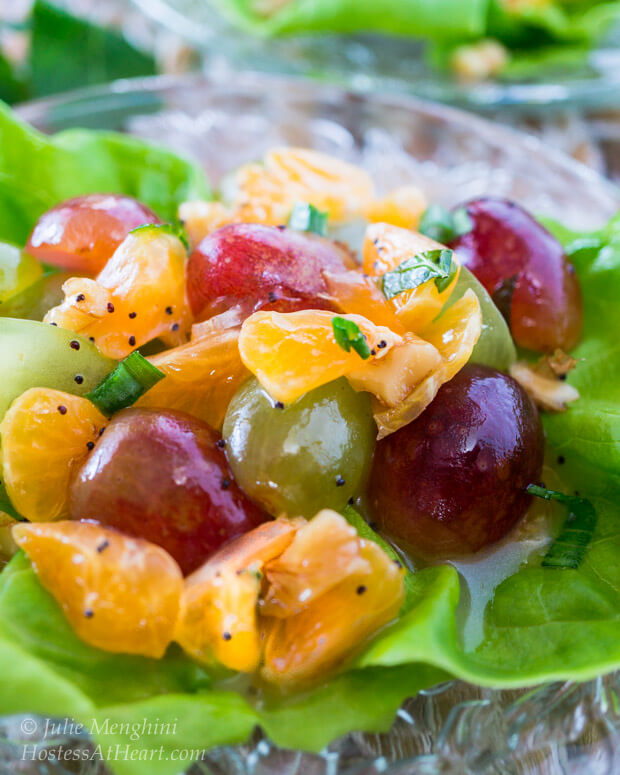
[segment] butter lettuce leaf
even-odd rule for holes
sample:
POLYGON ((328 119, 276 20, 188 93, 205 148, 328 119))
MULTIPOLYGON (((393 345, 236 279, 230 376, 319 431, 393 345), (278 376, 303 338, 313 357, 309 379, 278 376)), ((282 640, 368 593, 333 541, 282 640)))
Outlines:
POLYGON ((0 240, 23 245, 38 217, 46 210, 65 199, 84 194, 96 192, 124 193, 135 197, 149 206, 165 220, 173 220, 179 203, 190 198, 208 197, 209 189, 203 171, 195 164, 169 151, 146 143, 134 137, 115 133, 76 129, 67 130, 49 138, 19 120, 7 106, 0 102, 0 240))

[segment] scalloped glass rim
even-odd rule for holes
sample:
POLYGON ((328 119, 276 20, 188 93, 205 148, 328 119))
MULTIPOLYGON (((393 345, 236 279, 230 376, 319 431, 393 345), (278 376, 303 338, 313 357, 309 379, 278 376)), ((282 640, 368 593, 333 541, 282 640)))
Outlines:
MULTIPOLYGON (((598 225, 620 207, 620 190, 583 166, 529 136, 453 109, 415 99, 355 94, 312 82, 237 72, 234 79, 193 76, 127 80, 21 106, 20 115, 46 132, 77 125, 128 130, 147 139, 157 140, 200 160, 216 183, 234 165, 257 157, 276 142, 306 144, 365 165, 385 188, 416 179, 432 199, 448 204, 483 193, 511 196, 533 210, 562 219, 578 228, 598 225)), ((241 775, 372 775, 381 772, 402 775, 515 773, 613 775, 620 769, 620 672, 582 684, 558 683, 523 691, 490 691, 455 681, 424 691, 403 706, 390 733, 376 735, 353 733, 340 739, 319 756, 279 750, 257 735, 247 745, 217 749, 191 774, 221 772, 241 775)), ((16 772, 20 719, 0 720, 0 771, 16 772)), ((30 769, 28 775, 43 775, 43 769, 30 769)), ((95 775, 95 770, 84 770, 80 775, 95 775)), ((59 741, 41 741, 42 748, 59 741)), ((59 775, 67 771, 47 769, 59 775)))
POLYGON ((208 61, 218 66, 225 65, 233 69, 254 68, 268 73, 303 75, 311 74, 321 80, 360 90, 399 92, 479 110, 506 109, 534 111, 541 109, 575 107, 588 108, 617 106, 620 99, 620 24, 612 29, 582 64, 543 69, 537 76, 521 80, 492 80, 471 84, 460 83, 450 75, 429 67, 424 61, 422 42, 410 39, 366 34, 350 35, 301 35, 264 39, 250 35, 236 27, 221 14, 219 0, 131 0, 144 13, 203 52, 208 61))

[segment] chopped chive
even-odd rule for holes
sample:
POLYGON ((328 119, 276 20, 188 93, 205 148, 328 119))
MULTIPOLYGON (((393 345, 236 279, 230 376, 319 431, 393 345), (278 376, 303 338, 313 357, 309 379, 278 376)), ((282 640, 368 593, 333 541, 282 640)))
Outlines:
POLYGON ((368 359, 371 354, 371 350, 367 343, 366 339, 358 325, 352 321, 342 317, 337 316, 332 319, 332 327, 335 339, 338 345, 344 350, 348 352, 352 349, 364 360, 368 359))
POLYGON ((104 415, 109 416, 122 409, 132 405, 155 384, 164 378, 164 374, 136 351, 132 353, 126 358, 91 391, 86 396, 104 415))
POLYGON ((439 242, 445 244, 449 243, 472 230, 473 224, 467 212, 466 208, 462 207, 452 211, 440 205, 435 204, 428 207, 422 216, 419 227, 419 231, 426 236, 439 242))
POLYGON ((288 226, 293 229, 299 231, 315 233, 321 236, 326 236, 327 232, 328 213, 319 210, 311 204, 304 202, 298 202, 294 206, 289 218, 288 226))
POLYGON ((416 288, 429 280, 434 279, 437 288, 440 292, 446 289, 452 281, 457 271, 457 265, 453 257, 453 251, 446 249, 438 249, 422 252, 406 259, 396 268, 385 273, 382 279, 382 288, 385 298, 391 299, 399 294, 416 288))
POLYGON ((587 499, 558 492, 536 485, 530 485, 526 488, 528 493, 546 500, 559 502, 568 508, 568 516, 559 534, 552 543, 542 561, 542 566, 559 569, 577 569, 580 565, 586 552, 596 526, 597 515, 592 503, 587 499))

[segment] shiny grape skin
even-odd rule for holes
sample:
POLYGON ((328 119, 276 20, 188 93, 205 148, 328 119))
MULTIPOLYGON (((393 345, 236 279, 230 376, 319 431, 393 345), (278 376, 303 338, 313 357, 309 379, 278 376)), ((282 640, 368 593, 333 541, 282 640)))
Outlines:
POLYGON ((450 246, 456 251, 461 262, 472 271, 492 296, 507 318, 516 343, 525 348, 542 352, 552 352, 557 348, 568 350, 576 345, 580 337, 583 315, 581 290, 574 268, 565 257, 563 249, 559 241, 521 207, 505 199, 483 198, 464 204, 474 228, 453 241, 450 246))
POLYGON ((252 224, 235 224, 225 226, 206 236, 193 251, 188 264, 188 296, 194 316, 204 319, 241 303, 247 315, 261 308, 285 312, 309 308, 332 309, 322 271, 341 273, 352 267, 352 259, 345 250, 328 240, 313 234, 301 233, 287 228, 252 224))
POLYGON ((444 557, 475 552, 504 537, 525 512, 531 500, 525 490, 528 484, 540 481, 545 440, 536 407, 518 383, 503 373, 485 366, 467 365, 449 382, 443 385, 432 403, 417 420, 378 442, 370 481, 369 493, 374 517, 380 528, 406 550, 423 557, 444 557))
POLYGON ((223 431, 228 459, 238 482, 245 492, 274 516, 284 512, 291 516, 314 517, 321 508, 343 509, 350 497, 361 494, 367 481, 377 430, 374 422, 369 394, 355 392, 345 379, 339 379, 314 390, 287 406, 274 402, 254 378, 243 384, 231 401, 224 423, 223 431))
POLYGON ((90 194, 64 201, 43 214, 36 223, 27 243, 27 250, 39 260, 80 274, 91 275, 97 274, 132 229, 147 223, 162 223, 156 214, 132 197, 114 194, 90 194))
POLYGON ((234 481, 223 451, 218 445, 219 435, 202 422, 181 412, 143 409, 126 409, 116 415, 81 468, 77 471, 71 487, 70 508, 72 518, 94 520, 132 536, 143 538, 160 545, 176 559, 185 575, 196 569, 225 542, 248 531, 267 519, 266 515, 247 499, 234 481))

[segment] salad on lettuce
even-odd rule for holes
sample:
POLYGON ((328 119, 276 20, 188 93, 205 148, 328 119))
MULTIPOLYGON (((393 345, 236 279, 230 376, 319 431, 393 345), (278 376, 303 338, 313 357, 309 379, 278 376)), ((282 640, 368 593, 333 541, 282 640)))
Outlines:
POLYGON ((172 753, 245 741, 258 726, 280 746, 314 751, 347 731, 387 731, 404 699, 451 677, 490 687, 523 687, 553 680, 585 680, 620 667, 620 359, 619 354, 620 218, 585 236, 537 219, 516 203, 488 196, 449 210, 428 202, 414 183, 380 195, 366 171, 313 150, 280 147, 232 172, 226 194, 214 199, 200 170, 171 153, 126 136, 75 130, 47 138, 2 109, 0 113, 0 443, 0 665, 0 714, 35 713, 85 722, 104 751, 121 744, 129 755, 107 762, 118 775, 171 775, 179 770, 172 753), (163 752, 157 759, 142 756, 144 744, 130 729, 147 718, 162 722, 147 745, 163 752), (357 245, 340 239, 359 231, 357 245))
POLYGON ((359 0, 353 4, 345 0, 216 0, 216 6, 231 21, 250 33, 265 36, 338 33, 343 34, 375 33, 426 39, 431 45, 429 56, 435 64, 452 69, 456 75, 468 80, 497 76, 522 78, 535 74, 540 67, 573 65, 583 60, 588 52, 620 17, 620 3, 615 0, 495 0, 388 0, 384 4, 371 0, 359 0))

